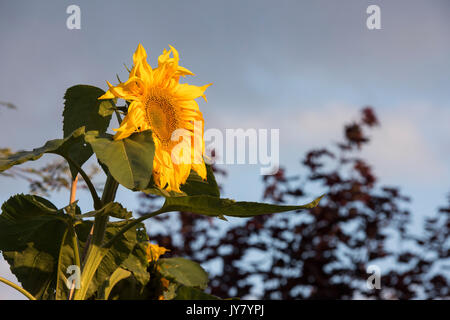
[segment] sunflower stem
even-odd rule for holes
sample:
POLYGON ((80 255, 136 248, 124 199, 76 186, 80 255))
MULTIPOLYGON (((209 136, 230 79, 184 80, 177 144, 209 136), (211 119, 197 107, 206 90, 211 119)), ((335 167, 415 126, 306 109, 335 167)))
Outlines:
POLYGON ((22 293, 24 295, 30 300, 36 300, 36 298, 30 293, 26 290, 22 288, 16 284, 4 278, 0 277, 0 282, 2 282, 11 287, 22 293))
MULTIPOLYGON (((109 215, 100 215, 95 218, 93 227, 92 244, 100 247, 102 244, 106 230, 106 227, 109 219, 109 215)), ((109 174, 108 174, 101 200, 101 204, 106 204, 114 201, 118 187, 117 181, 109 174)))
POLYGON ((159 209, 159 210, 146 214, 139 218, 131 222, 124 227, 116 234, 107 243, 102 246, 104 248, 110 248, 113 244, 120 236, 133 227, 139 223, 145 220, 153 217, 163 213, 168 212, 168 211, 163 208, 159 209))
MULTIPOLYGON (((81 268, 80 256, 79 251, 79 247, 77 235, 75 230, 72 224, 70 222, 69 225, 69 230, 72 242, 72 244, 74 252, 75 263, 78 268, 81 268)), ((72 204, 75 200, 77 187, 78 177, 78 173, 77 175, 72 181, 71 189, 70 194, 70 199, 69 203, 72 204)), ((72 283, 72 286, 69 293, 68 300, 71 300, 75 289, 75 279, 72 283)))
MULTIPOLYGON (((82 286, 81 291, 74 296, 75 299, 84 299, 92 279, 103 257, 101 249, 104 238, 109 217, 108 215, 102 215, 100 216, 96 216, 94 221, 92 237, 87 252, 86 263, 83 267, 81 280, 82 286)), ((109 174, 108 174, 101 200, 100 201, 103 205, 114 201, 118 187, 117 181, 109 174)))
MULTIPOLYGON (((74 252, 75 263, 78 268, 81 268, 81 263, 79 251, 79 247, 78 240, 74 227, 71 225, 69 225, 69 230, 73 248, 74 252)), ((75 290, 75 280, 74 280, 70 289, 68 300, 71 300, 74 292, 75 290)))
POLYGON ((115 110, 115 114, 118 122, 119 123, 119 127, 122 122, 122 119, 118 110, 115 110))

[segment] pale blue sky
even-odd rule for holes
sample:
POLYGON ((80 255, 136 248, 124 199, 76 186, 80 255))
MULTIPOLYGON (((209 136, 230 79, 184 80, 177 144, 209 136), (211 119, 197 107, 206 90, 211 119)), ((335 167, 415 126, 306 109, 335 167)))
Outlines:
MULTIPOLYGON (((373 144, 365 153, 380 177, 380 182, 399 186, 415 200, 411 206, 418 220, 445 202, 445 196, 450 190, 450 89, 450 20, 450 3, 444 0, 420 1, 195 1, 186 2, 172 1, 11 1, 0 0, 0 101, 10 101, 18 106, 19 110, 0 110, 0 146, 9 146, 15 149, 30 149, 62 135, 62 108, 65 89, 75 84, 84 83, 106 88, 105 80, 114 81, 116 73, 126 78, 123 62, 130 65, 132 55, 138 43, 142 43, 149 54, 149 63, 154 65, 158 54, 171 43, 180 52, 182 65, 197 74, 188 82, 199 85, 214 82, 207 91, 208 103, 200 102, 207 128, 280 128, 280 162, 293 172, 298 169, 298 162, 304 151, 330 143, 341 136, 343 123, 356 117, 359 109, 366 104, 374 105, 383 126, 373 132, 373 144), (366 27, 366 9, 369 4, 378 4, 381 8, 382 30, 369 31, 366 27), (66 7, 75 3, 81 7, 81 30, 67 30, 66 25, 66 7)), ((225 196, 248 200, 260 200, 262 191, 258 166, 227 166, 229 175, 225 182, 225 196)), ((26 183, 0 178, 0 201, 26 189, 26 183)), ((139 205, 134 195, 121 189, 119 196, 131 210, 139 205)), ((19 296, 0 285, 0 299, 19 296)), ((65 204, 68 195, 60 194, 51 199, 59 205, 65 204)), ((12 278, 4 262, 0 267, 0 274, 12 278)), ((91 203, 83 197, 81 203, 85 210, 91 203)))

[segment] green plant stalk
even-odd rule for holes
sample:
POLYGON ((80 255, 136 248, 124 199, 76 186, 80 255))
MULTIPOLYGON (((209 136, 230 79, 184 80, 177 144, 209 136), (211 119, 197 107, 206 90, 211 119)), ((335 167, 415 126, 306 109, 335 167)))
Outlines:
MULTIPOLYGON (((76 292, 74 296, 74 300, 81 300, 85 299, 86 294, 93 277, 104 256, 105 256, 108 251, 101 247, 104 238, 109 217, 108 215, 103 215, 101 216, 97 216, 94 221, 94 227, 91 244, 88 250, 86 261, 82 271, 81 282, 81 289, 76 292)), ((117 192, 118 184, 110 174, 108 174, 101 200, 100 201, 103 205, 113 201, 117 192)))
POLYGON ((79 251, 79 246, 78 239, 74 228, 71 224, 70 226, 70 234, 72 241, 73 248, 75 257, 75 264, 79 267, 81 267, 81 263, 79 251))
POLYGON ((107 250, 101 248, 101 247, 92 244, 89 250, 85 266, 84 266, 81 277, 81 288, 75 292, 73 299, 76 300, 84 300, 85 298, 91 282, 103 258, 106 254, 107 250))
MULTIPOLYGON (((59 249, 58 259, 57 270, 58 274, 57 276, 56 287, 56 291, 55 300, 60 300, 59 297, 58 293, 60 290, 60 286, 63 285, 61 280, 60 279, 61 275, 60 274, 61 269, 62 251, 63 246, 66 240, 66 239, 68 232, 68 228, 64 233, 64 234, 61 241, 61 245, 59 249)), ((72 291, 70 289, 68 298, 69 297, 72 291)))
POLYGON ((1 277, 0 278, 0 282, 2 282, 15 289, 20 292, 24 295, 29 299, 32 300, 36 300, 36 298, 30 293, 16 284, 8 280, 1 277))
MULTIPOLYGON (((69 226, 69 230, 72 242, 72 247, 73 245, 75 263, 78 268, 81 268, 81 263, 79 249, 78 239, 74 228, 73 225, 70 224, 69 226)), ((75 288, 73 285, 69 292, 68 300, 70 300, 72 296, 75 289, 75 288)))
MULTIPOLYGON (((108 215, 103 215, 95 218, 94 224, 94 228, 92 242, 93 245, 101 246, 103 241, 109 217, 108 215)), ((113 201, 114 201, 118 187, 118 184, 112 176, 108 174, 104 190, 101 201, 103 205, 105 205, 113 201)))
POLYGON ((122 121, 122 119, 118 111, 116 110, 115 109, 115 114, 118 122, 119 124, 120 125, 122 121))
POLYGON ((168 212, 168 211, 164 209, 164 207, 156 211, 146 214, 139 218, 131 222, 121 229, 118 233, 113 236, 113 238, 105 244, 102 247, 106 249, 109 249, 115 241, 116 240, 123 234, 130 229, 139 223, 145 220, 153 217, 163 213, 168 212))

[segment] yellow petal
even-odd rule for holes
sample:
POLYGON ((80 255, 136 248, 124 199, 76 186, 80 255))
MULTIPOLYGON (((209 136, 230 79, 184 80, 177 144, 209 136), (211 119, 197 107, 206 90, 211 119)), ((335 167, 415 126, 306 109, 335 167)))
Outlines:
POLYGON ((192 169, 195 170, 200 177, 205 180, 207 175, 206 167, 204 162, 200 163, 202 164, 192 164, 192 169))
POLYGON ((119 129, 112 129, 117 132, 112 139, 117 140, 123 139, 128 137, 132 134, 139 131, 143 131, 148 129, 148 125, 146 125, 143 119, 143 110, 139 107, 141 106, 140 102, 134 101, 130 104, 128 110, 128 114, 124 118, 121 123, 119 129))
POLYGON ((137 62, 148 59, 147 58, 147 54, 145 48, 139 43, 137 48, 134 54, 133 55, 133 60, 134 64, 137 64, 137 62))
POLYGON ((156 261, 158 260, 160 256, 164 254, 168 251, 171 251, 167 249, 158 245, 149 243, 147 249, 147 258, 149 262, 156 261))
POLYGON ((170 58, 170 50, 168 51, 165 49, 163 49, 163 53, 158 57, 158 67, 160 67, 169 62, 170 58))
POLYGON ((181 66, 178 66, 178 68, 176 72, 176 75, 181 76, 190 75, 194 76, 195 74, 189 70, 181 66))
POLYGON ((145 91, 145 86, 141 79, 136 77, 132 77, 124 83, 121 83, 116 86, 114 86, 108 82, 107 83, 109 87, 109 92, 115 96, 113 97, 121 98, 127 100, 135 100, 144 95, 145 91))
POLYGON ((111 99, 115 98, 114 94, 108 90, 107 92, 98 98, 99 100, 104 99, 111 99))
POLYGON ((186 100, 191 100, 202 96, 205 100, 206 102, 206 98, 204 94, 205 90, 213 83, 206 85, 205 85, 201 87, 193 85, 185 84, 181 84, 177 87, 175 93, 174 91, 174 95, 179 99, 186 100))
MULTIPOLYGON (((135 77, 139 78, 147 85, 143 86, 146 88, 152 81, 152 69, 150 65, 148 63, 146 59, 146 54, 144 54, 144 58, 142 59, 133 59, 134 61, 134 65, 131 71, 129 76, 130 78, 135 77)), ((142 50, 144 50, 143 47, 142 50)), ((137 54, 136 52, 135 55, 137 54)))

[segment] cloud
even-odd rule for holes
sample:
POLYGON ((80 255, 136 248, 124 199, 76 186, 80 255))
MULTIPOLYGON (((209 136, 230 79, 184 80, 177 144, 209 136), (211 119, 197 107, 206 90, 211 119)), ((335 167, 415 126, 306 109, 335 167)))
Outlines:
POLYGON ((445 159, 442 154, 436 153, 435 141, 426 136, 421 128, 421 126, 411 113, 411 110, 399 110, 388 112, 381 121, 382 127, 374 132, 371 144, 364 153, 367 157, 373 161, 375 169, 382 175, 386 177, 397 178, 412 182, 431 183, 449 174, 449 173, 444 163, 449 163, 449 158, 445 159))
MULTIPOLYGON (((372 142, 363 149, 362 155, 373 167, 377 174, 384 182, 393 183, 433 184, 437 181, 442 182, 443 177, 450 177, 449 169, 447 165, 450 161, 450 128, 447 122, 450 117, 450 112, 448 108, 438 107, 425 102, 404 102, 384 108, 374 108, 379 118, 381 125, 368 132, 372 142)), ((282 166, 297 163, 305 151, 315 148, 325 147, 342 140, 344 125, 359 118, 362 106, 334 101, 317 108, 307 107, 297 108, 291 107, 285 112, 267 112, 256 117, 244 112, 240 117, 230 114, 225 114, 217 121, 210 121, 208 127, 231 128, 267 128, 280 128, 280 160, 282 166)))
MULTIPOLYGON (((363 151, 363 156, 369 161, 380 176, 390 181, 432 183, 439 179, 450 176, 449 170, 446 164, 450 163, 450 154, 447 150, 450 145, 450 129, 446 119, 450 119, 450 111, 443 108, 434 107, 426 103, 406 103, 387 109, 375 109, 382 125, 370 132, 371 142, 363 151)), ((321 108, 301 110, 294 119, 285 119, 285 129, 290 131, 287 143, 292 144, 296 143, 316 147, 329 145, 330 141, 337 141, 342 138, 343 130, 343 125, 358 117, 359 107, 346 104, 330 103, 321 108)))

